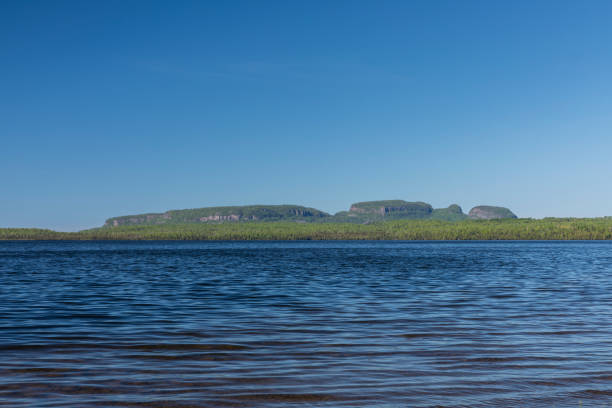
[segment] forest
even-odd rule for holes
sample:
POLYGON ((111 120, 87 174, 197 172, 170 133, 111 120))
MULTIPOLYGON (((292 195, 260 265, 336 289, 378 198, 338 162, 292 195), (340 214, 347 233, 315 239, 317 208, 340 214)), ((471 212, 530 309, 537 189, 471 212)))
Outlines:
POLYGON ((44 229, 22 228, 0 228, 0 240, 608 240, 612 239, 612 216, 601 218, 563 218, 474 220, 448 221, 428 219, 416 219, 383 221, 366 224, 342 223, 305 223, 285 221, 277 222, 253 222, 151 225, 139 225, 95 228, 76 232, 61 232, 44 229))

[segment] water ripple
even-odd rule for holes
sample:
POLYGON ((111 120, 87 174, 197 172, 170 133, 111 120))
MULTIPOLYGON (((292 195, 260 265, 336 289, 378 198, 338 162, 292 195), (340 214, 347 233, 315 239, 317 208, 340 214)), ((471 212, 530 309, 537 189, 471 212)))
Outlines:
POLYGON ((472 242, 468 243, 360 242, 2 242, 0 250, 0 407, 275 407, 298 406, 335 407, 603 407, 612 404, 612 242, 472 242))

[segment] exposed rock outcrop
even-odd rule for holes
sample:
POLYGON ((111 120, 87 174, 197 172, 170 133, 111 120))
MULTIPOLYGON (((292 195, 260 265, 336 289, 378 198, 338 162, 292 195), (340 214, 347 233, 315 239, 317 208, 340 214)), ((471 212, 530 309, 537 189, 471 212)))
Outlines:
POLYGON ((251 206, 211 207, 181 210, 173 210, 161 213, 144 214, 110 218, 105 222, 105 226, 115 227, 125 225, 150 225, 196 223, 210 223, 252 221, 310 221, 330 217, 329 214, 313 208, 291 205, 255 205, 251 206))
POLYGON ((477 206, 471 209, 469 213, 469 217, 473 219, 481 219, 488 220, 493 219, 516 218, 518 217, 515 214, 507 208, 503 207, 491 206, 486 206, 477 206))

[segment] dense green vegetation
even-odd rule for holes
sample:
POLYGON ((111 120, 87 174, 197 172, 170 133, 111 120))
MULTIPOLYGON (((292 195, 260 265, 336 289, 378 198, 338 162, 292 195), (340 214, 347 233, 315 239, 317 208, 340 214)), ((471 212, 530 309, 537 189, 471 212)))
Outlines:
POLYGON ((258 222, 242 223, 143 225, 111 227, 105 227, 69 233, 38 229, 0 229, 0 239, 7 240, 41 239, 54 240, 229 240, 596 240, 612 240, 612 217, 587 219, 567 218, 485 220, 444 221, 440 220, 400 220, 377 222, 369 224, 341 223, 258 222))
POLYGON ((0 228, 0 240, 47 240, 68 239, 80 239, 76 237, 79 233, 64 233, 46 229, 26 228, 0 228), (71 237, 75 236, 75 238, 71 237))

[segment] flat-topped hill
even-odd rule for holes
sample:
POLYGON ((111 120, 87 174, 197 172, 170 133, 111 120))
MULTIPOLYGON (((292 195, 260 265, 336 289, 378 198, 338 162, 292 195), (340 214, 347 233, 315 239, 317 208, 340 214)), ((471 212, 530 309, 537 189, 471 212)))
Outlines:
POLYGON ((331 218, 324 221, 331 222, 369 223, 378 221, 400 219, 425 219, 431 216, 433 209, 431 205, 423 202, 409 202, 402 200, 380 200, 374 201, 357 202, 351 205, 349 211, 342 211, 337 213, 331 218))
POLYGON ((383 200, 379 201, 374 201, 360 202, 352 204, 348 213, 359 214, 373 214, 383 216, 402 216, 412 218, 427 218, 433 211, 433 207, 429 204, 422 202, 408 202, 401 200, 383 200))
POLYGON ((328 213, 312 208, 295 205, 251 205, 245 206, 207 207, 203 208, 179 210, 172 210, 162 213, 153 213, 123 216, 110 218, 105 222, 105 226, 142 225, 150 225, 196 223, 215 223, 233 221, 297 221, 308 222, 320 218, 331 217, 328 213))

